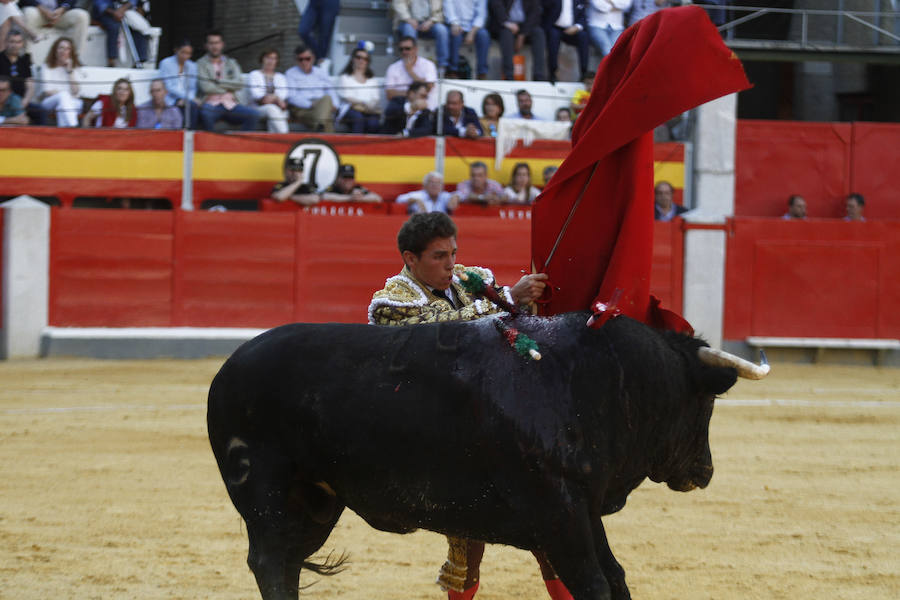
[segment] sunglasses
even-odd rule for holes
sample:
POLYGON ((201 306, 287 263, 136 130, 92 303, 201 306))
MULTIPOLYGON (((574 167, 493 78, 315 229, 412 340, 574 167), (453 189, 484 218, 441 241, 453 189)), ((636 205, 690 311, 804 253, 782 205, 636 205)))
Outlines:
POLYGON ((368 62, 370 60, 368 56, 364 55, 354 55, 353 58, 356 59, 364 60, 368 62))
POLYGON ((414 47, 412 46, 401 46, 399 48, 401 52, 410 51, 412 51, 414 47))
POLYGON ((297 58, 297 61, 302 63, 304 62, 308 62, 312 61, 312 57, 310 56, 308 56, 304 57, 302 56, 297 58))

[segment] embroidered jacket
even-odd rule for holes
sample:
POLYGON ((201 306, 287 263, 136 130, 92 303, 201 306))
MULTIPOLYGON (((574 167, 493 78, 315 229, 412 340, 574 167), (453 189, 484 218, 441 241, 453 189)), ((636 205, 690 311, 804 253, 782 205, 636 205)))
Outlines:
POLYGON ((466 292, 459 280, 458 275, 467 270, 475 272, 484 280, 485 284, 494 286, 500 295, 513 303, 508 287, 497 287, 492 273, 489 269, 459 265, 453 267, 454 276, 451 285, 456 293, 460 306, 454 309, 448 300, 441 296, 436 296, 429 287, 418 281, 406 267, 398 274, 386 280, 385 287, 374 294, 368 310, 368 319, 370 324, 397 326, 436 322, 468 320, 474 320, 491 314, 503 312, 501 308, 484 298, 475 298, 466 292))

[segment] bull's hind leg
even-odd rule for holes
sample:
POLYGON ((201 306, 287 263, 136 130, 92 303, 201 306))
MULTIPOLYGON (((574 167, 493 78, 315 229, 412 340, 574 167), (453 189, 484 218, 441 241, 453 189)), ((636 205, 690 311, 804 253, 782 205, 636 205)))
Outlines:
POLYGON ((339 571, 341 559, 318 564, 308 560, 324 543, 340 516, 344 506, 330 491, 302 480, 295 465, 278 453, 261 451, 243 443, 230 445, 224 475, 233 502, 247 524, 249 540, 248 564, 254 574, 264 600, 294 600, 298 598, 299 575, 302 568, 308 568, 323 575, 339 571), (238 471, 232 474, 229 465, 236 465, 238 471))

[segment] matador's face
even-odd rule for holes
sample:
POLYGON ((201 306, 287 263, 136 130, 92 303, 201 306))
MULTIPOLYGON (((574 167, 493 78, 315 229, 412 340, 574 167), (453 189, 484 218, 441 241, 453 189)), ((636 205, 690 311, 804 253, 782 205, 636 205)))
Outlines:
POLYGON ((449 288, 452 280, 453 268, 456 260, 457 244, 454 237, 447 238, 436 238, 432 240, 421 254, 417 255, 410 251, 404 251, 403 256, 405 262, 410 271, 416 279, 432 289, 445 290, 449 288))

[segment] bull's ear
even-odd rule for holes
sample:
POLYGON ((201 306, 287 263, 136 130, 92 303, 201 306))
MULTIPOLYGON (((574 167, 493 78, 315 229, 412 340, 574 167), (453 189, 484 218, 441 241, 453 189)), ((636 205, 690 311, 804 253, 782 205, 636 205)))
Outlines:
POLYGON ((738 377, 736 369, 729 367, 706 367, 703 371, 703 386, 706 391, 717 396, 726 393, 736 382, 738 377))

